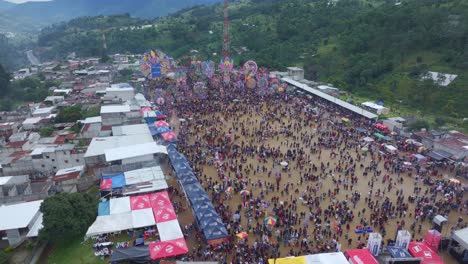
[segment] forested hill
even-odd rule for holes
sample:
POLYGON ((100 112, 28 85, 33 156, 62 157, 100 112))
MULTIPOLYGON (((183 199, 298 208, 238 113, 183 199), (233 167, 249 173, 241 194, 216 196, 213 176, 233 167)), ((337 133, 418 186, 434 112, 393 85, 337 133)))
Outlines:
MULTIPOLYGON (((397 4, 392 0, 342 0, 338 1, 312 0, 253 0, 232 3, 229 9, 233 57, 237 63, 252 59, 271 68, 278 69, 294 65, 305 66, 307 78, 328 82, 362 96, 393 102, 398 101, 421 110, 423 114, 442 113, 456 117, 468 117, 468 108, 464 105, 468 98, 468 2, 464 0, 404 0, 397 4), (438 87, 429 82, 419 82, 421 74, 428 70, 460 75, 449 87, 438 87)), ((149 48, 159 48, 176 57, 185 55, 196 49, 201 57, 218 60, 222 45, 223 12, 221 4, 213 6, 206 6, 187 9, 172 16, 151 22, 154 26, 143 29, 130 29, 122 24, 148 24, 150 21, 139 21, 126 17, 112 17, 82 18, 60 26, 55 26, 44 30, 39 39, 40 46, 52 47, 43 57, 61 56, 71 51, 77 51, 79 55, 100 55, 100 28, 107 28, 107 42, 110 53, 143 52, 149 48), (117 20, 112 22, 95 23, 106 19, 117 20)))

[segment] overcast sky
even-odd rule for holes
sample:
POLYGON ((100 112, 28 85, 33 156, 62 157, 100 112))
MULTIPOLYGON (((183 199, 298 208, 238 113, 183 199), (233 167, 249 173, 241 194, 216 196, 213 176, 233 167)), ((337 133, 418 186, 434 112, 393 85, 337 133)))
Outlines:
POLYGON ((36 1, 34 2, 45 1, 51 1, 49 0, 5 0, 7 1, 15 3, 21 3, 28 2, 32 2, 36 1))

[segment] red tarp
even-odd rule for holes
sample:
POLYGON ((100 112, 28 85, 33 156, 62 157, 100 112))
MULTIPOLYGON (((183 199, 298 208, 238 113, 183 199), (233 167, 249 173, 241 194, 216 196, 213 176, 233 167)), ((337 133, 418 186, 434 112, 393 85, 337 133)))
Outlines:
POLYGON ((150 199, 148 195, 137 195, 139 196, 134 196, 130 197, 130 202, 131 210, 135 210, 151 208, 150 199))
POLYGON ((150 252, 150 256, 152 260, 160 259, 174 256, 183 255, 188 253, 188 248, 186 242, 184 238, 180 238, 180 239, 171 240, 162 242, 156 242, 150 243, 149 248, 150 252))
POLYGON ((354 264, 379 264, 379 263, 374 257, 369 250, 370 249, 352 249, 354 250, 349 250, 345 251, 345 255, 349 258, 347 259, 354 264))
POLYGON ((112 189, 112 179, 103 179, 101 180, 100 189, 103 190, 107 190, 112 189))
POLYGON ((169 127, 169 125, 166 121, 162 120, 158 121, 157 121, 154 123, 155 127, 160 127, 164 126, 169 127))
POLYGON ((172 205, 172 203, 170 206, 158 207, 159 208, 153 207, 153 212, 155 219, 156 223, 160 223, 175 220, 177 220, 177 217, 174 209, 172 205))
POLYGON ((408 250, 410 254, 414 257, 422 258, 422 260, 421 264, 444 264, 444 263, 437 254, 424 243, 422 242, 411 242, 410 241, 408 250))
POLYGON ((437 250, 440 244, 441 238, 441 233, 436 230, 428 230, 426 233, 424 240, 424 241, 433 251, 437 252, 437 250))
POLYGON ((161 133, 161 135, 165 141, 170 141, 172 139, 177 139, 177 136, 172 132, 167 132, 165 133, 161 133))

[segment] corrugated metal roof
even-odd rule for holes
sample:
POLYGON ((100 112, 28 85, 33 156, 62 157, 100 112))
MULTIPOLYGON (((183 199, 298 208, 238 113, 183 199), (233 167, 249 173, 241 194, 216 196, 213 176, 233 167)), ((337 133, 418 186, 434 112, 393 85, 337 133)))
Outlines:
POLYGON ((165 146, 156 144, 154 141, 149 143, 139 144, 110 149, 106 150, 105 153, 106 161, 109 162, 120 160, 147 155, 160 153, 163 154, 167 154, 167 149, 165 146))
POLYGON ((317 90, 312 88, 307 85, 293 80, 289 78, 282 78, 282 81, 286 82, 292 85, 305 91, 313 94, 329 101, 349 110, 370 119, 374 119, 378 117, 377 115, 356 106, 339 99, 317 90))

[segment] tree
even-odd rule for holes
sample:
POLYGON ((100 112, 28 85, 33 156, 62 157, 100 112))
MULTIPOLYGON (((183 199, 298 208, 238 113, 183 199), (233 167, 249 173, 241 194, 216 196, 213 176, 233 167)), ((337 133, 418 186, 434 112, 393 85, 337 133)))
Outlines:
POLYGON ((39 239, 44 241, 59 242, 65 241, 82 236, 95 219, 97 214, 97 199, 88 193, 71 193, 73 194, 63 193, 58 195, 46 198, 41 205, 40 210, 43 214, 43 227, 39 233, 39 239))
POLYGON ((8 94, 9 94, 10 83, 11 75, 7 72, 6 71, 0 63, 0 96, 2 97, 8 94))
POLYGON ((55 119, 55 123, 60 123, 75 122, 83 118, 83 115, 81 111, 81 106, 79 105, 74 105, 76 106, 69 107, 62 110, 58 114, 55 119))
POLYGON ((54 127, 50 126, 46 127, 41 128, 39 132, 40 132, 40 136, 43 137, 47 137, 51 136, 54 131, 54 127))

